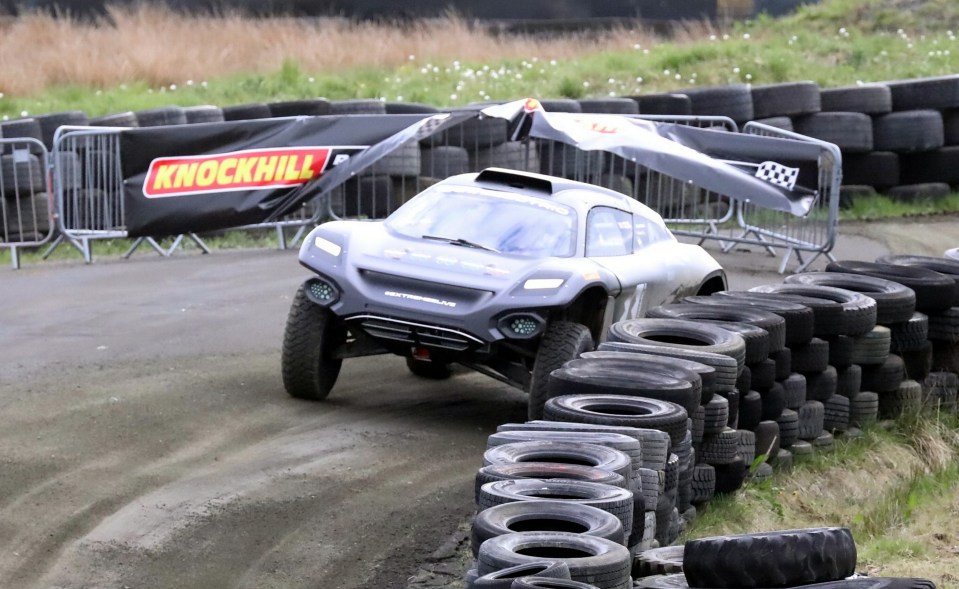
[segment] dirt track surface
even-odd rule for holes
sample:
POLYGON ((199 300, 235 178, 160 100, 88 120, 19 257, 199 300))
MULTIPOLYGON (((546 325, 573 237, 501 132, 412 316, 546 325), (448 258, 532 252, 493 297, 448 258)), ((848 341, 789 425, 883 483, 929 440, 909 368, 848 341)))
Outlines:
MULTIPOLYGON (((0 271, 0 586, 26 588, 132 587, 381 588, 406 586, 408 578, 472 514, 472 479, 488 436, 498 423, 524 419, 525 396, 485 377, 460 371, 447 383, 414 378, 396 357, 349 360, 328 402, 299 402, 284 395, 278 369, 283 325, 292 294, 306 274, 291 252, 256 251, 98 262, 31 266, 19 271, 0 271)), ((959 221, 845 227, 836 256, 866 260, 890 251, 938 255, 959 240, 959 221)), ((779 280, 776 260, 757 253, 717 254, 728 270, 734 289, 779 280)))

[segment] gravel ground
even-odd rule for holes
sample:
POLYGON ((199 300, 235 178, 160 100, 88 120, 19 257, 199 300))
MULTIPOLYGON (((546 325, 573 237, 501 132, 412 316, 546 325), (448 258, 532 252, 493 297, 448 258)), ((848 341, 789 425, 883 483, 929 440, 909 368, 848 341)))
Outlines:
MULTIPOLYGON (((525 396, 490 379, 461 370, 448 382, 430 382, 409 375, 399 358, 375 357, 348 361, 328 402, 296 402, 283 392, 278 367, 283 325, 292 294, 306 274, 289 251, 231 251, 205 256, 185 252, 166 260, 142 254, 127 260, 32 265, 18 271, 0 270, 0 500, 0 586, 27 588, 131 587, 284 588, 430 587, 455 585, 466 565, 461 547, 472 511, 472 479, 488 435, 501 422, 524 419, 525 396)), ((888 251, 934 254, 959 244, 959 218, 948 217, 924 221, 843 226, 836 256, 869 260, 888 251)), ((729 270, 733 289, 779 280, 776 260, 755 251, 724 254, 708 247, 729 270)))

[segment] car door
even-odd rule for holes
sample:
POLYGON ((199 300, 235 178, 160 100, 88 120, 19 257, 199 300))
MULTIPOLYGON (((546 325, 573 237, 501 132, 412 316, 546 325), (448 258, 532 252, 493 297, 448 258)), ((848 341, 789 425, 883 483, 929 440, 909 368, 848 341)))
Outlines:
POLYGON ((675 278, 678 274, 674 252, 669 246, 676 242, 660 233, 664 231, 647 220, 628 211, 606 206, 596 206, 589 211, 586 221, 585 256, 612 272, 619 279, 621 291, 616 301, 613 321, 619 321, 643 316, 647 308, 658 305, 671 298, 675 278))

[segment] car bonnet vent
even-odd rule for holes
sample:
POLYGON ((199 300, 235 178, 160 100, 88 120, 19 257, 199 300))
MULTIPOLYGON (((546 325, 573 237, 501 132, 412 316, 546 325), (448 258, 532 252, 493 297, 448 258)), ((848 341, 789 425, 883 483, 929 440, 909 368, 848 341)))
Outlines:
POLYGON ((526 174, 504 169, 496 168, 489 168, 477 174, 476 181, 506 186, 517 189, 525 189, 550 195, 553 195, 553 184, 549 179, 535 174, 526 174))

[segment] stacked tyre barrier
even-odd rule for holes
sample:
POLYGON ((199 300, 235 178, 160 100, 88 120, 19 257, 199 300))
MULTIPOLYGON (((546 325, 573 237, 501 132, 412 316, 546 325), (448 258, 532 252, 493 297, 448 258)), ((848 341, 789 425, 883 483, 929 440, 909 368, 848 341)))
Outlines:
POLYGON ((910 255, 885 256, 875 262, 835 261, 823 272, 796 273, 780 283, 693 297, 649 310, 645 318, 614 323, 596 351, 584 352, 550 374, 544 403, 531 403, 529 422, 503 424, 490 437, 475 483, 476 511, 470 545, 476 561, 467 576, 468 587, 746 588, 810 586, 826 589, 853 587, 935 587, 923 579, 855 578, 856 549, 849 529, 813 528, 690 540, 683 546, 672 545, 704 506, 717 495, 735 492, 747 482, 760 482, 816 454, 834 451, 836 437, 857 438, 864 426, 929 409, 955 412, 959 372, 959 261, 950 250, 941 258, 910 255), (529 574, 548 578, 516 580, 529 574))

